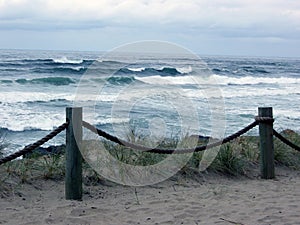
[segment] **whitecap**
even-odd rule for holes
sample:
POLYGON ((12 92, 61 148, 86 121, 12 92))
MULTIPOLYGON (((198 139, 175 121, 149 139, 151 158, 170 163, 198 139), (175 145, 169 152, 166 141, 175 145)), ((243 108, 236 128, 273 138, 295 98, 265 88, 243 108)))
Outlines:
POLYGON ((191 66, 186 66, 188 67, 177 67, 176 70, 182 74, 188 74, 192 72, 193 70, 191 66))
POLYGON ((68 59, 68 58, 64 56, 64 57, 58 59, 54 59, 52 60, 56 63, 67 64, 79 64, 83 63, 83 60, 82 59, 78 60, 74 60, 68 59))

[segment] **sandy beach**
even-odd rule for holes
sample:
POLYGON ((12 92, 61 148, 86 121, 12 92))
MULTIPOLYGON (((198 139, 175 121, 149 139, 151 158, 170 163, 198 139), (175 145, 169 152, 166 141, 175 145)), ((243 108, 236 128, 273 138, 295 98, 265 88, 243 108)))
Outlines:
POLYGON ((155 185, 143 187, 128 187, 106 182, 91 186, 84 185, 83 201, 72 201, 64 199, 64 181, 58 181, 39 179, 34 180, 30 183, 20 185, 10 184, 11 191, 2 192, 0 203, 0 224, 104 224, 116 225, 121 224, 227 224, 300 224, 300 172, 285 168, 276 167, 276 180, 261 180, 258 175, 250 178, 244 177, 232 178, 212 173, 201 174, 195 179, 182 175, 178 175, 166 181, 155 185))

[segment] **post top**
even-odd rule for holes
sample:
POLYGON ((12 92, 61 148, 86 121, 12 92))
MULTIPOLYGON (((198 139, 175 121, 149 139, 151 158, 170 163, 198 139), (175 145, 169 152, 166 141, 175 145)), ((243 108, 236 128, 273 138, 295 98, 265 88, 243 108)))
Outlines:
POLYGON ((77 107, 70 106, 65 108, 68 109, 80 109, 81 108, 82 110, 82 107, 79 107, 75 106, 77 107))
POLYGON ((258 107, 258 109, 272 109, 274 107, 258 107))
POLYGON ((261 117, 271 117, 272 119, 273 115, 273 108, 271 107, 258 107, 258 116, 261 117))

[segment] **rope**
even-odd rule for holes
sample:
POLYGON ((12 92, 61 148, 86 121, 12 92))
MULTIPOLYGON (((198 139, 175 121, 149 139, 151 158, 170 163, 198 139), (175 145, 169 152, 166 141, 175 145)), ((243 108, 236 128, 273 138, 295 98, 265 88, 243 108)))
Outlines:
POLYGON ((265 117, 255 116, 255 121, 259 122, 260 123, 266 123, 273 124, 274 120, 274 118, 270 117, 265 117))
POLYGON ((1 159, 0 160, 0 165, 13 160, 30 152, 39 147, 48 141, 53 138, 67 128, 69 124, 69 122, 65 122, 47 135, 43 138, 28 146, 27 146, 21 150, 8 156, 1 159))
POLYGON ((203 151, 212 148, 216 147, 229 142, 235 139, 255 127, 259 122, 256 120, 244 128, 233 134, 227 137, 222 140, 206 145, 199 146, 194 148, 178 149, 171 149, 151 148, 140 145, 135 144, 122 140, 115 136, 109 134, 102 130, 96 128, 92 125, 87 122, 83 121, 82 124, 83 126, 91 131, 96 134, 108 140, 116 143, 123 146, 128 147, 135 150, 161 154, 183 154, 197 152, 203 151))
POLYGON ((294 149, 298 151, 300 151, 300 147, 296 145, 288 140, 275 130, 273 128, 273 132, 274 136, 275 136, 284 143, 294 149))
MULTIPOLYGON (((252 129, 260 123, 273 123, 274 119, 270 117, 255 117, 255 121, 250 124, 244 128, 233 134, 223 139, 207 145, 198 146, 194 148, 178 149, 172 149, 152 148, 128 142, 117 137, 109 134, 102 130, 96 128, 92 125, 87 122, 82 121, 82 125, 96 134, 108 140, 123 146, 128 147, 135 150, 144 151, 152 153, 165 154, 184 154, 203 151, 209 149, 216 147, 229 142, 237 138, 252 129)), ((66 122, 51 132, 43 138, 19 151, 1 159, 0 160, 0 165, 10 161, 28 153, 47 142, 48 141, 53 138, 67 128, 70 122, 66 122)), ((299 151, 300 151, 300 147, 297 146, 286 139, 274 130, 274 135, 287 144, 299 151)))

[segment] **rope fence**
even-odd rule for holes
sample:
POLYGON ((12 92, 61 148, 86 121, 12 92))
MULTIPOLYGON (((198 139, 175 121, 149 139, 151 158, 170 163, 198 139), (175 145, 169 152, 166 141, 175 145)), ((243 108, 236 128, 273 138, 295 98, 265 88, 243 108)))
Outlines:
POLYGON ((56 136, 64 130, 65 130, 69 123, 67 122, 65 122, 47 135, 41 139, 32 144, 25 147, 21 150, 10 155, 0 159, 0 165, 13 160, 30 152, 31 152, 42 145, 50 140, 56 136))
POLYGON ((300 147, 290 141, 283 136, 275 130, 273 128, 273 133, 275 137, 276 137, 285 144, 294 149, 295 150, 300 152, 300 147))
MULTIPOLYGON (((256 116, 255 121, 251 123, 242 129, 231 135, 226 137, 223 139, 207 145, 198 146, 194 148, 180 149, 152 148, 135 144, 121 139, 95 127, 86 121, 82 121, 82 126, 86 128, 96 134, 108 140, 120 145, 139 151, 144 151, 152 153, 163 154, 184 154, 203 151, 209 149, 225 144, 237 138, 246 133, 255 127, 260 123, 265 123, 270 124, 274 122, 274 119, 269 117, 260 117, 256 116)), ((273 129, 274 136, 281 140, 281 141, 295 150, 300 151, 300 147, 293 143, 288 140, 275 130, 273 129)))
MULTIPOLYGON (((102 130, 96 128, 92 125, 87 122, 83 121, 82 122, 83 127, 87 128, 88 129, 94 133, 108 140, 131 149, 139 151, 144 151, 152 153, 163 154, 185 154, 203 151, 206 150, 216 147, 229 142, 235 139, 244 134, 253 128, 258 125, 260 117, 256 120, 244 128, 233 134, 221 140, 205 145, 194 147, 195 148, 176 149, 154 148, 150 148, 145 146, 134 144, 118 138, 118 137, 111 135, 107 133, 102 130)), ((268 119, 264 118, 262 120, 266 121, 270 121, 268 119)))
POLYGON ((104 138, 115 143, 129 148, 134 150, 160 154, 184 154, 198 152, 213 148, 232 141, 259 125, 259 129, 261 162, 261 176, 265 179, 271 179, 275 177, 274 172, 274 156, 273 135, 281 141, 295 150, 300 152, 300 147, 288 140, 274 129, 273 128, 274 121, 271 107, 258 108, 259 115, 255 117, 254 121, 242 129, 220 140, 204 145, 199 146, 192 148, 168 149, 160 148, 152 148, 133 143, 128 142, 95 127, 87 122, 82 120, 82 107, 68 107, 66 110, 66 122, 58 127, 43 138, 15 153, 0 159, 0 165, 13 160, 34 150, 53 138, 64 130, 66 129, 66 190, 66 199, 80 200, 82 197, 82 156, 78 147, 82 140, 82 129, 83 127, 104 138))

